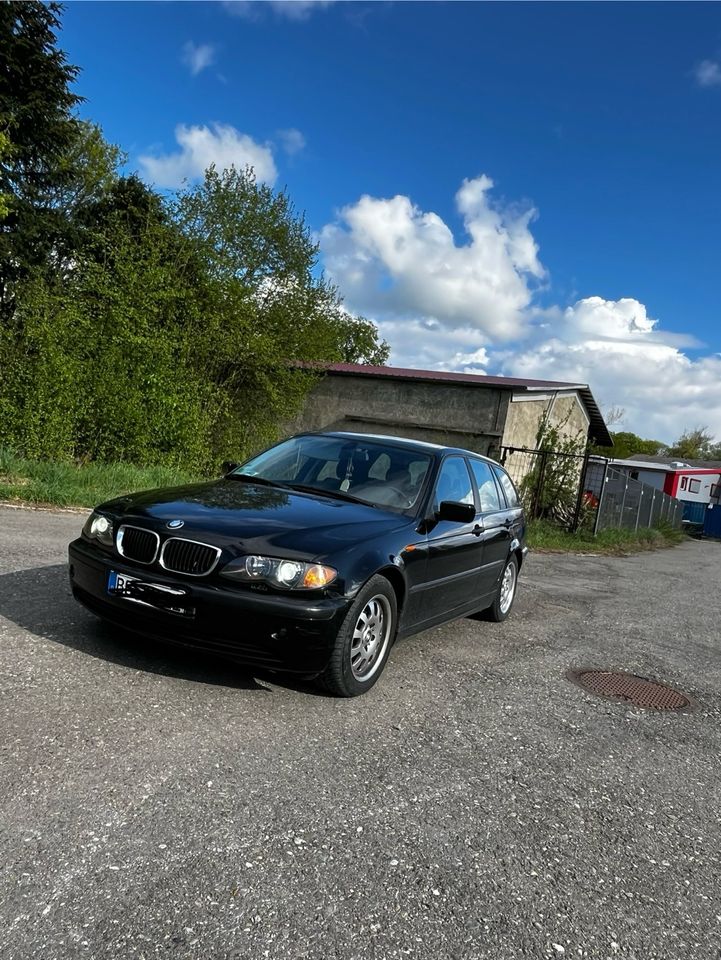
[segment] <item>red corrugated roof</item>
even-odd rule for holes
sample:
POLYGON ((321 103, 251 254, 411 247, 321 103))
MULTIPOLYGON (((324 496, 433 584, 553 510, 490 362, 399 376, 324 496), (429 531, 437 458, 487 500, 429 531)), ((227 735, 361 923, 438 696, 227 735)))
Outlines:
POLYGON ((318 363, 307 365, 320 367, 328 372, 353 375, 391 377, 403 379, 433 380, 514 388, 540 389, 579 389, 588 385, 576 383, 483 375, 452 371, 429 370, 347 363, 328 364, 318 363))

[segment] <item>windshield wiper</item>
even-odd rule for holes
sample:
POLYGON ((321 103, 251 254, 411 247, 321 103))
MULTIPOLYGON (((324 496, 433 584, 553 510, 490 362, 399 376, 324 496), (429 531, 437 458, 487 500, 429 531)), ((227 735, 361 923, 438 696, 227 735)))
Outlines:
POLYGON ((288 484, 278 481, 273 480, 260 476, 254 476, 249 474, 239 473, 231 473, 226 475, 225 479, 231 479, 249 483, 286 489, 290 488, 288 484))
POLYGON ((310 493, 360 504, 366 506, 378 508, 377 504, 371 502, 342 491, 328 490, 308 485, 292 483, 285 485, 290 489, 297 491, 310 493))

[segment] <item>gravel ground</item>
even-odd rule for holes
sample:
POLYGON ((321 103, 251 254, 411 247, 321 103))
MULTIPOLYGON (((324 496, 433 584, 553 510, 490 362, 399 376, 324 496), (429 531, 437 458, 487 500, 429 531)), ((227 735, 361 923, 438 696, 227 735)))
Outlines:
POLYGON ((628 559, 534 555, 524 570, 515 615, 502 626, 466 619, 399 643, 377 688, 359 700, 337 701, 300 687, 246 675, 236 667, 170 651, 104 628, 72 601, 65 578, 65 548, 83 520, 72 514, 0 509, 0 956, 5 960, 72 958, 346 958, 650 958, 708 960, 721 957, 721 762, 721 652, 718 635, 721 546, 703 541, 628 559), (628 670, 674 683, 699 701, 692 714, 653 714, 589 696, 564 678, 567 668, 590 665, 628 670))

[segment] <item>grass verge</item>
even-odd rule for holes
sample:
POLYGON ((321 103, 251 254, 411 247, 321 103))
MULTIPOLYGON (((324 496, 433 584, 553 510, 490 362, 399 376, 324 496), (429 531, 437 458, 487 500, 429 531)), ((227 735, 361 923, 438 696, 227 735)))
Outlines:
POLYGON ((0 450, 0 499, 7 502, 66 507, 92 507, 104 501, 126 493, 158 487, 179 485, 199 478, 183 471, 166 467, 152 467, 144 468, 125 463, 105 464, 94 463, 85 465, 25 460, 7 451, 0 450))
POLYGON ((644 528, 637 531, 612 529, 604 530, 594 537, 590 531, 582 530, 572 534, 546 521, 535 521, 528 524, 527 543, 531 549, 542 551, 581 553, 592 553, 622 556, 637 552, 673 546, 683 542, 687 537, 685 532, 666 525, 653 528, 644 528))

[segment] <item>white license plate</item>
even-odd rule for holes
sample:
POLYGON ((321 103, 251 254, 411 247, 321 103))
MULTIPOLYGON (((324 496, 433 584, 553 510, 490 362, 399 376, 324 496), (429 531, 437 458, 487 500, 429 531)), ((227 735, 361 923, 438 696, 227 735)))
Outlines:
POLYGON ((108 585, 108 592, 111 593, 117 590, 122 590, 126 589, 127 585, 133 582, 138 582, 139 578, 125 575, 111 570, 109 574, 108 585))
POLYGON ((150 583, 141 579, 111 570, 108 577, 107 592, 111 595, 116 596, 120 595, 123 600, 165 612, 192 618, 195 614, 195 608, 188 604, 190 597, 187 589, 170 587, 162 584, 150 583), (140 583, 150 588, 150 592, 143 597, 118 594, 127 589, 131 583, 140 583), (158 602, 158 594, 164 595, 166 599, 163 603, 158 602))

